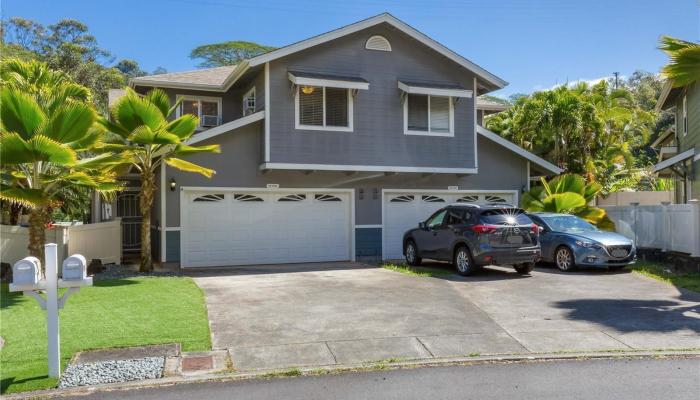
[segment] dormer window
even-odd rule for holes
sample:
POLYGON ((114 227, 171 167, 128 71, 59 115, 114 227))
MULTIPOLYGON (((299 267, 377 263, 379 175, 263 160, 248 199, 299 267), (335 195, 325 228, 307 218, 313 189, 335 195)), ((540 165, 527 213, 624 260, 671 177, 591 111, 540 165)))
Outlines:
POLYGON ((177 117, 187 114, 191 114, 197 116, 199 119, 199 129, 205 129, 217 126, 221 124, 222 106, 222 98, 184 95, 177 95, 178 100, 182 99, 180 106, 177 110, 177 117))

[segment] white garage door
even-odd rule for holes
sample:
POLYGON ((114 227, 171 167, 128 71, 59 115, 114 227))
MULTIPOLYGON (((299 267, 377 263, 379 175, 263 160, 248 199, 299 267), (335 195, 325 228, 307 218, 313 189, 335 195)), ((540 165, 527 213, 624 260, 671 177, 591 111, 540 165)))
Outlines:
POLYGON ((479 204, 497 202, 513 204, 517 201, 515 191, 495 191, 489 192, 455 191, 438 192, 434 191, 414 192, 397 191, 397 192, 386 191, 384 195, 383 214, 384 218, 383 235, 383 259, 403 259, 402 248, 403 235, 406 231, 417 226, 420 221, 424 221, 434 212, 450 203, 472 203, 479 204))
POLYGON ((181 207, 182 267, 219 266, 351 260, 351 196, 349 192, 327 191, 280 191, 218 190, 214 188, 205 192, 185 190, 181 207))

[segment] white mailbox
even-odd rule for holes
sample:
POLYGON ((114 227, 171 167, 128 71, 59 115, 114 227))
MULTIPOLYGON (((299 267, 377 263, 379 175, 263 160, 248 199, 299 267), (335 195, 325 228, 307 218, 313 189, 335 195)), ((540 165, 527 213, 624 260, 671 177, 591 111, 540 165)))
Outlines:
POLYGON ((87 265, 85 257, 79 254, 75 254, 63 260, 62 267, 62 280, 67 281, 81 281, 86 279, 87 275, 87 265))
POLYGON ((17 262, 13 266, 13 285, 20 287, 35 287, 38 285, 41 275, 41 263, 39 259, 35 257, 29 256, 17 262))

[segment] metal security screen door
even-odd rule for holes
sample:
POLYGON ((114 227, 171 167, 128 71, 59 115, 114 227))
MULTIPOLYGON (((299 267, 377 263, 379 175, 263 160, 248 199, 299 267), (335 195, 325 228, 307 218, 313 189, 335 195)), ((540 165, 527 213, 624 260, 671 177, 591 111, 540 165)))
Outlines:
POLYGON ((139 204, 139 192, 133 191, 124 191, 117 196, 117 217, 122 218, 122 247, 124 252, 136 252, 140 250, 141 241, 140 236, 141 214, 139 204))

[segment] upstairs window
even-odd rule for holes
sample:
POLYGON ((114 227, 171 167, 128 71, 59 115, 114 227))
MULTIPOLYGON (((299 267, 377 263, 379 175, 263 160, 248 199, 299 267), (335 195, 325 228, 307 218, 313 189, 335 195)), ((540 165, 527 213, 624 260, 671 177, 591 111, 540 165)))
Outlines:
POLYGON ((682 120, 683 136, 686 136, 688 132, 688 127, 687 106, 687 96, 684 95, 682 102, 682 120))
POLYGON ((405 124, 405 134, 431 135, 440 136, 453 136, 453 109, 451 97, 420 94, 406 94, 407 97, 404 104, 405 124))
POLYGON ((255 113, 256 105, 256 89, 257 88, 253 87, 243 96, 242 101, 242 115, 245 116, 255 113))
POLYGON ((297 85, 296 102, 296 129, 324 130, 352 131, 352 97, 350 89, 318 86, 297 85))
POLYGON ((197 116, 199 119, 199 128, 204 129, 220 125, 222 112, 221 102, 221 98, 194 96, 178 95, 177 98, 183 100, 177 110, 177 117, 187 114, 191 114, 197 116))

